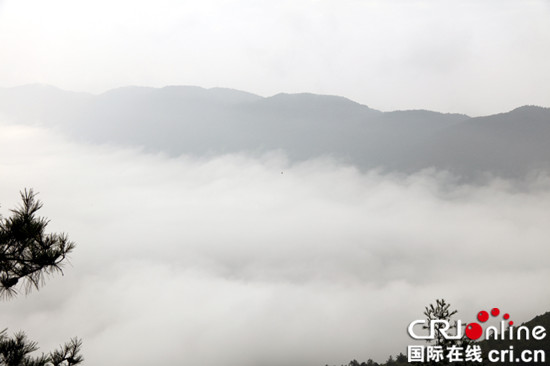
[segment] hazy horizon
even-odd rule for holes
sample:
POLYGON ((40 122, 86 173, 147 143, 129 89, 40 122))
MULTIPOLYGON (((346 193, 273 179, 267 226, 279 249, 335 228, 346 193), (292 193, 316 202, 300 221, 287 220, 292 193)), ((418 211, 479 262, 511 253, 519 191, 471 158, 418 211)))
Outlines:
POLYGON ((271 94, 260 95, 249 91, 225 86, 218 86, 206 87, 199 85, 173 84, 169 84, 157 86, 145 85, 122 85, 99 91, 94 92, 90 91, 80 91, 62 88, 51 84, 35 82, 25 83, 25 84, 6 86, 0 86, 0 88, 8 89, 15 88, 20 88, 36 86, 50 87, 64 91, 70 92, 81 93, 97 96, 118 90, 130 88, 160 89, 174 87, 185 87, 198 88, 206 90, 218 89, 227 90, 232 90, 255 95, 262 98, 271 98, 278 95, 285 94, 295 95, 308 94, 339 97, 344 98, 378 111, 385 112, 418 111, 428 111, 446 114, 463 114, 473 118, 488 116, 496 114, 505 113, 524 106, 533 106, 545 108, 550 108, 550 104, 541 105, 530 103, 519 105, 506 110, 500 110, 487 114, 471 115, 461 111, 454 111, 436 110, 412 107, 408 109, 383 110, 369 103, 363 103, 344 95, 331 94, 330 92, 324 93, 317 93, 305 90, 288 93, 286 92, 275 92, 271 94))
POLYGON ((154 4, 144 1, 100 1, 75 3, 67 0, 57 0, 46 3, 35 0, 4 1, 0 2, 0 44, 4 52, 0 65, 0 86, 13 86, 37 82, 59 86, 64 89, 97 93, 123 85, 199 85, 205 87, 228 87, 266 96, 281 92, 341 95, 382 110, 403 110, 415 108, 473 115, 486 115, 528 104, 543 105, 550 99, 550 84, 540 81, 549 79, 550 53, 545 45, 550 37, 550 7, 546 1, 405 1, 352 1, 308 0, 258 3, 251 1, 226 2, 219 0, 183 3, 172 0, 163 0, 154 4))

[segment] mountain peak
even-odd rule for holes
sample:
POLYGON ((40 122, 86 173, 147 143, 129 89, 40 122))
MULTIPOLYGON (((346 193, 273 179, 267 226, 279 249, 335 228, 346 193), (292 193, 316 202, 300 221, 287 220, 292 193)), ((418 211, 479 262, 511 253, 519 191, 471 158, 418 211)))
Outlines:
POLYGON ((549 112, 550 110, 550 108, 534 105, 523 105, 525 106, 521 106, 512 110, 511 113, 516 112, 536 111, 539 112, 549 112))

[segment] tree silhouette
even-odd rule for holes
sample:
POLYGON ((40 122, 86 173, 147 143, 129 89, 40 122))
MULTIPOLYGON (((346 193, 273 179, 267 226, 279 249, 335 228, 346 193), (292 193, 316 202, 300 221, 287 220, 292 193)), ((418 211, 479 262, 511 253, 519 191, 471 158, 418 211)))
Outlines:
MULTIPOLYGON (((444 299, 436 299, 436 305, 431 304, 425 308, 424 314, 427 320, 427 324, 429 324, 435 320, 443 320, 447 321, 450 325, 450 329, 456 329, 456 324, 451 324, 452 317, 459 311, 455 310, 450 310, 450 304, 447 304, 444 299)), ((440 330, 445 326, 440 323, 436 323, 434 328, 436 332, 435 337, 435 342, 436 346, 441 346, 445 345, 450 342, 444 338, 440 330)), ((428 329, 430 326, 424 326, 423 329, 428 329)))
MULTIPOLYGON (((449 347, 465 347, 474 343, 464 335, 459 339, 445 339, 441 331, 446 325, 439 323, 435 323, 435 346, 442 348, 443 354, 443 359, 437 362, 433 361, 424 363, 424 365, 441 365, 450 364, 458 366, 470 364, 467 362, 449 362, 447 357, 449 352, 449 347)), ((449 329, 457 329, 457 323, 452 323, 453 316, 459 312, 456 310, 450 310, 451 305, 447 303, 444 299, 436 299, 436 304, 431 304, 425 308, 424 315, 426 316, 427 324, 434 320, 445 320, 450 325, 449 329)), ((482 362, 477 362, 474 364, 481 366, 482 362)), ((428 329, 430 326, 424 326, 424 329, 428 329)))
MULTIPOLYGON (((65 234, 47 234, 45 230, 49 222, 46 218, 36 216, 36 212, 43 206, 32 189, 21 192, 22 205, 11 211, 12 215, 7 218, 0 218, 0 297, 6 299, 16 296, 21 288, 28 292, 33 289, 39 289, 44 283, 45 277, 56 272, 62 272, 62 267, 69 253, 74 249, 75 245, 65 234)), ((10 338, 3 329, 0 333, 0 366, 74 366, 83 362, 83 358, 80 354, 82 342, 77 338, 72 339, 59 349, 44 355, 34 357, 30 354, 38 349, 36 342, 28 340, 24 332, 19 332, 10 338)))

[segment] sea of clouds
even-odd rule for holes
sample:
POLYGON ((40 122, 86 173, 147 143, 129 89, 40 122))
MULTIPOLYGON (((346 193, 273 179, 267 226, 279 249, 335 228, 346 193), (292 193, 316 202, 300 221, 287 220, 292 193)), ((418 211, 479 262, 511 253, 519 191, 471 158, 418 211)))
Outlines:
POLYGON ((519 324, 550 309, 550 295, 545 287, 549 276, 550 182, 543 174, 520 185, 497 179, 482 185, 457 184, 456 178, 444 172, 426 171, 411 176, 374 171, 364 172, 327 158, 291 163, 282 152, 272 152, 259 158, 240 154, 205 157, 181 156, 176 158, 126 147, 78 144, 45 129, 4 124, 0 126, 0 211, 4 217, 18 204, 20 189, 35 188, 44 204, 41 214, 51 220, 48 230, 67 233, 78 244, 62 276, 51 276, 42 289, 1 303, 0 326, 12 332, 22 329, 47 352, 75 335, 83 338, 86 364, 107 366, 146 365, 261 366, 342 364, 352 359, 384 361, 391 354, 406 352, 408 323, 422 317, 424 306, 442 297, 451 303, 464 321, 473 320, 477 311, 498 306, 519 324))

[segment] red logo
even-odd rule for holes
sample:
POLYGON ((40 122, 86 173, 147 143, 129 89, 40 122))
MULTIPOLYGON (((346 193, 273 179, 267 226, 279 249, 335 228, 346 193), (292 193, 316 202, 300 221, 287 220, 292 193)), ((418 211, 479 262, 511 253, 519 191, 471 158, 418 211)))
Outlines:
MULTIPOLYGON (((472 322, 467 325, 465 331, 466 336, 472 340, 476 340, 480 338, 483 334, 483 328, 480 324, 476 322, 472 322)), ((488 312, 483 310, 477 314, 477 319, 480 323, 484 323, 488 321, 490 317, 488 312)), ((501 313, 499 308, 493 308, 489 314, 493 317, 498 317, 501 313)), ((507 321, 510 319, 510 314, 506 313, 501 317, 507 321)), ((514 322, 509 320, 509 326, 513 326, 514 322)))

